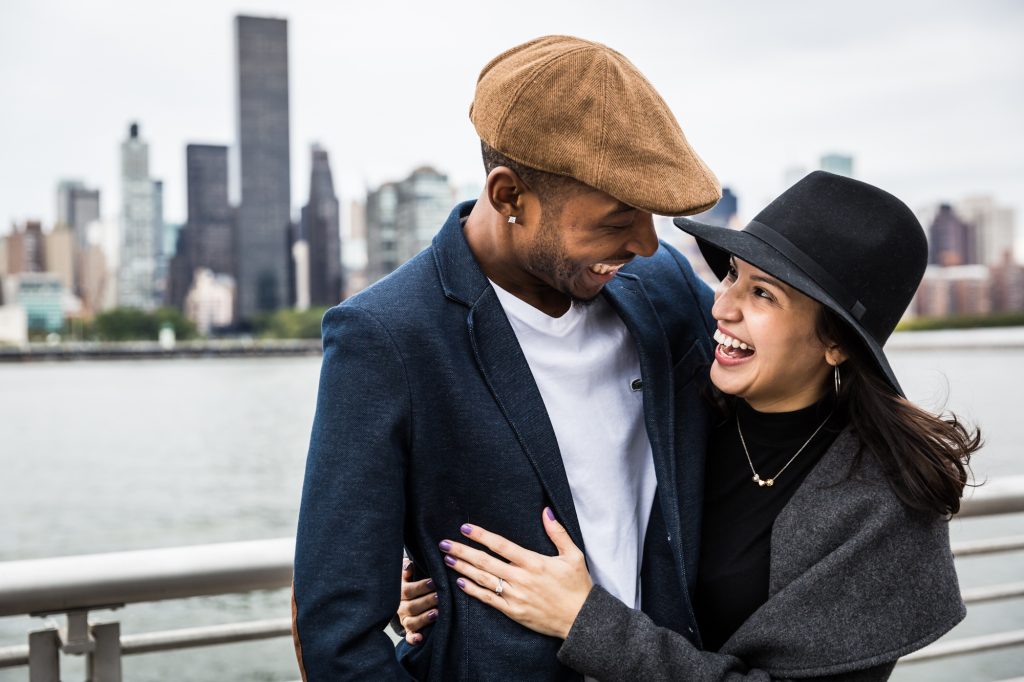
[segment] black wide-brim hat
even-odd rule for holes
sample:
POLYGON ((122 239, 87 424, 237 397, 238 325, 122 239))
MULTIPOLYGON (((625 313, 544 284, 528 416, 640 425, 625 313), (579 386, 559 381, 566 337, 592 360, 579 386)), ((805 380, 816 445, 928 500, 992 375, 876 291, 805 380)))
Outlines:
POLYGON ((707 263, 721 280, 728 272, 730 254, 770 274, 835 312, 860 338, 889 384, 901 397, 905 395, 882 349, 912 300, 927 266, 928 247, 924 231, 913 212, 898 198, 867 183, 818 170, 804 177, 769 204, 742 230, 719 227, 684 218, 674 219, 674 225, 694 236, 707 263))

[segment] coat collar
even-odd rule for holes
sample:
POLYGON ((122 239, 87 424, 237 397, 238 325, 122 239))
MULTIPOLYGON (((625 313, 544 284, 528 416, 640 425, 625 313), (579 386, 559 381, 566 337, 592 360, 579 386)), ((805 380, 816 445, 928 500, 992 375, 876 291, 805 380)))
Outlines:
POLYGON ((451 212, 442 228, 432 241, 432 250, 440 281, 446 297, 471 307, 490 287, 489 283, 470 249, 463 230, 464 223, 477 201, 471 200, 457 205, 451 212))

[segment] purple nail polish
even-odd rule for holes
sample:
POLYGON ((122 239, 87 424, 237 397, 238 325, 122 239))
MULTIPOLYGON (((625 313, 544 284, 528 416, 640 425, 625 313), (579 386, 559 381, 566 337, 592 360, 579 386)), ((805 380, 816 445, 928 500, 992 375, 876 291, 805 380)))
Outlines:
POLYGON ((550 507, 546 507, 545 509, 545 513, 548 519, 552 521, 556 520, 555 519, 555 516, 553 511, 550 507))
POLYGON ((465 589, 466 585, 466 581, 462 578, 458 578, 456 582, 459 587, 463 589, 465 589))
POLYGON ((428 620, 432 621, 436 620, 438 616, 438 612, 436 610, 428 613, 428 620))
POLYGON ((422 642, 422 636, 418 634, 413 636, 413 643, 418 644, 422 642))
POLYGON ((439 547, 443 552, 447 552, 451 550, 451 544, 449 540, 444 540, 439 543, 439 547))
POLYGON ((435 589, 434 583, 432 579, 428 579, 426 585, 428 589, 433 590, 435 589))
POLYGON ((446 555, 444 559, 445 563, 449 565, 450 566, 454 566, 456 563, 456 559, 450 555, 446 555))
POLYGON ((460 528, 461 533, 465 535, 470 535, 473 531, 473 526, 469 524, 463 524, 460 528))

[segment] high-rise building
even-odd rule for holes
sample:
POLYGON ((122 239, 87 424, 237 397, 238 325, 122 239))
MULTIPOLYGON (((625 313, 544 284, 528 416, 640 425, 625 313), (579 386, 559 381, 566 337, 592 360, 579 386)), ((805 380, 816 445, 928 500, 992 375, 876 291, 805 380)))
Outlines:
POLYGON ((452 208, 454 193, 447 176, 428 166, 424 166, 416 169, 405 179, 398 184, 398 204, 396 212, 396 223, 398 227, 398 253, 400 261, 404 263, 428 246, 447 218, 452 208))
POLYGON ((206 267, 218 274, 234 275, 234 247, 232 219, 232 211, 228 196, 228 150, 227 146, 189 144, 186 151, 188 225, 195 240, 195 247, 193 267, 206 267))
POLYGON ((74 263, 77 250, 74 235, 68 227, 59 226, 45 235, 45 245, 44 270, 56 276, 66 292, 73 293, 75 289, 74 282, 75 272, 74 263))
POLYGON ((975 196, 961 200, 956 206, 956 214, 973 228, 974 242, 974 251, 980 264, 995 266, 1005 263, 1008 256, 1013 261, 1016 234, 1014 209, 997 205, 992 196, 975 196))
POLYGON ((277 309, 287 305, 289 286, 288 230, 291 220, 287 20, 238 16, 235 19, 238 147, 240 176, 240 202, 237 219, 235 264, 238 317, 246 321, 259 312, 277 309))
POLYGON ((398 190, 397 183, 384 183, 378 189, 367 192, 366 203, 367 257, 368 259, 366 271, 368 284, 375 282, 396 269, 402 262, 399 257, 396 216, 398 201, 398 190))
POLYGON ((186 149, 187 223, 176 232, 174 247, 165 249, 174 253, 169 266, 167 300, 171 305, 181 308, 192 283, 194 272, 200 268, 210 269, 215 274, 234 275, 234 259, 235 253, 233 211, 229 201, 228 147, 219 145, 189 144, 186 149))
POLYGON ((350 296, 360 291, 367 286, 367 234, 366 205, 364 201, 354 200, 349 202, 347 214, 349 219, 342 221, 342 249, 345 295, 350 296))
POLYGON ((821 156, 819 166, 821 170, 852 178, 854 175, 854 159, 852 156, 838 153, 831 153, 821 156))
POLYGON ((949 204, 941 204, 926 230, 929 244, 929 264, 947 266, 973 265, 978 263, 976 251, 976 241, 973 226, 962 220, 949 204))
POLYGON ((27 221, 21 229, 15 225, 6 239, 6 254, 7 258, 6 273, 13 275, 29 272, 44 272, 46 268, 45 257, 45 240, 40 221, 27 221))
POLYGON ((368 192, 366 202, 367 278, 370 284, 386 275, 427 247, 451 211, 454 192, 447 176, 426 165, 415 170, 404 180, 394 183, 385 183, 376 190, 368 192))
POLYGON ((57 227, 65 227, 71 230, 75 238, 76 248, 80 250, 88 244, 88 229, 91 223, 100 219, 100 190, 86 187, 80 180, 63 180, 58 183, 57 194, 57 227))
POLYGON ((195 271, 193 281, 184 301, 184 311, 187 318, 195 323, 200 334, 206 335, 214 328, 231 326, 233 319, 233 314, 235 287, 234 280, 229 275, 217 274, 206 268, 199 267, 195 271))
POLYGON ((723 187, 722 192, 722 196, 718 203, 709 210, 693 216, 694 220, 721 227, 728 227, 733 226, 737 216, 738 208, 738 200, 736 196, 729 187, 723 187))
POLYGON ((122 231, 117 293, 119 306, 151 310, 160 303, 160 283, 162 212, 162 183, 151 178, 149 172, 149 145, 140 137, 138 123, 131 123, 129 137, 121 144, 122 231))
POLYGON ((308 306, 332 306, 342 300, 343 286, 343 274, 341 257, 339 203, 335 193, 327 151, 314 144, 311 150, 311 174, 309 199, 302 211, 302 235, 308 247, 308 306))

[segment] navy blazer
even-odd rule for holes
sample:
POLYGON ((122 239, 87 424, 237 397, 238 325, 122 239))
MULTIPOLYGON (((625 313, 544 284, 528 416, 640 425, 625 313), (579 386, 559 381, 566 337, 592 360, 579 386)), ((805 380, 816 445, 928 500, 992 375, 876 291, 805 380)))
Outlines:
MULTIPOLYGON (((556 554, 539 521, 543 506, 551 506, 576 544, 585 549, 556 439, 536 383, 502 307, 464 238, 462 225, 473 203, 457 205, 430 247, 371 288, 328 311, 323 322, 324 356, 299 517, 294 575, 294 630, 300 664, 307 680, 394 679, 463 680, 579 680, 580 676, 557 661, 560 640, 534 633, 460 591, 436 544, 443 538, 460 539, 459 526, 467 522, 480 525, 537 552, 556 554), (398 654, 384 629, 398 607, 403 546, 421 574, 434 578, 442 614, 417 647, 400 644, 398 654)), ((642 608, 657 622, 699 642, 690 598, 696 571, 708 413, 701 395, 712 353, 711 293, 678 252, 663 243, 654 257, 636 259, 604 287, 603 295, 620 315, 637 344, 641 371, 645 421, 652 448, 658 485, 644 548, 641 578, 642 608)), ((587 412, 587 396, 580 396, 579 410, 587 412)))

